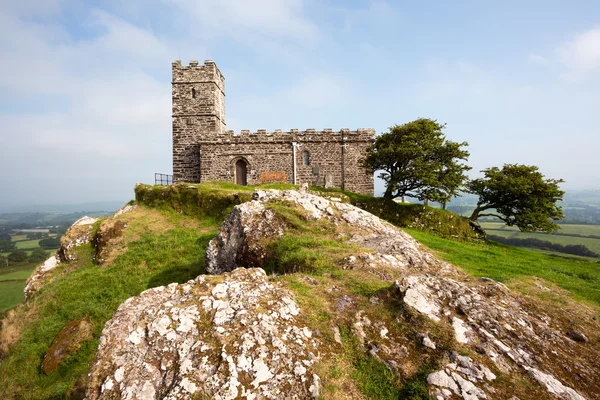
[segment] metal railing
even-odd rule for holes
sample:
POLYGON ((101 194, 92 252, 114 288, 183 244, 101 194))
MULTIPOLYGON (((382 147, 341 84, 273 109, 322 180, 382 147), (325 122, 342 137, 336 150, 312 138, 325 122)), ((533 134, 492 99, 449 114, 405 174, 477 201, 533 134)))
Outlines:
POLYGON ((163 174, 159 173, 155 173, 155 185, 169 185, 173 184, 173 175, 163 174))

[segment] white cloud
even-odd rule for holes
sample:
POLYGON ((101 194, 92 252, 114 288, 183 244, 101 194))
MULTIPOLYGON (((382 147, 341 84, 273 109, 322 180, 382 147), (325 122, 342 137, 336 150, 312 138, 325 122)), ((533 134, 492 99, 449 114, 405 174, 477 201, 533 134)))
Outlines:
POLYGON ((600 26, 588 30, 579 34, 569 41, 564 44, 557 50, 561 61, 567 69, 567 73, 563 76, 568 79, 576 80, 581 78, 595 70, 600 69, 600 26))
POLYGON ((240 41, 254 40, 258 39, 278 42, 278 38, 295 39, 301 42, 313 42, 319 37, 318 27, 304 17, 304 5, 302 0, 256 0, 252 1, 240 0, 208 0, 200 2, 196 0, 164 0, 168 3, 177 5, 192 16, 197 22, 197 28, 191 31, 200 31, 206 34, 215 34, 219 36, 231 36, 240 41))
POLYGON ((539 65, 547 65, 549 64, 549 60, 545 57, 538 54, 532 53, 531 52, 528 56, 528 60, 532 63, 539 65))

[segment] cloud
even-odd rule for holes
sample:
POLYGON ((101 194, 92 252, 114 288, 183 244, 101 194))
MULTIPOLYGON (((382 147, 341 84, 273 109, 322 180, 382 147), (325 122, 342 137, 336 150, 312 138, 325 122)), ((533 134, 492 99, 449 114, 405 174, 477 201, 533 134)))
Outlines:
POLYGON ((237 40, 245 42, 258 39, 272 41, 278 41, 282 39, 293 39, 299 42, 309 43, 317 40, 319 33, 318 27, 304 17, 304 3, 300 0, 256 0, 252 1, 236 0, 208 0, 200 2, 193 0, 164 0, 169 4, 177 5, 187 14, 197 21, 197 31, 206 34, 221 36, 230 36, 237 40))
POLYGON ((572 39, 559 47, 558 52, 562 64, 566 67, 567 71, 564 75, 565 79, 577 80, 582 78, 592 72, 600 69, 600 25, 577 35, 572 39))
POLYGON ((528 59, 531 63, 539 65, 547 65, 549 64, 549 60, 547 58, 540 55, 534 53, 530 53, 528 56, 528 59))

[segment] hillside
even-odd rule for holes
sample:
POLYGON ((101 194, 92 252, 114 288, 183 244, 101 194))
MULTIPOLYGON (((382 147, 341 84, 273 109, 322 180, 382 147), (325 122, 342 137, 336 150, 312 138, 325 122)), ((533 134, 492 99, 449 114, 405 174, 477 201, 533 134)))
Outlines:
POLYGON ((338 192, 313 194, 287 190, 277 191, 224 184, 137 186, 135 202, 107 219, 78 221, 64 237, 57 256, 46 261, 28 281, 27 301, 5 314, 0 333, 0 397, 35 399, 65 398, 287 398, 360 399, 364 398, 565 399, 598 399, 600 276, 597 264, 560 259, 496 244, 485 244, 468 235, 463 220, 448 213, 411 208, 385 209, 378 200, 338 192), (354 203, 410 227, 409 232, 431 248, 427 249, 404 232, 353 205, 354 203), (466 240, 456 241, 463 231, 466 240))

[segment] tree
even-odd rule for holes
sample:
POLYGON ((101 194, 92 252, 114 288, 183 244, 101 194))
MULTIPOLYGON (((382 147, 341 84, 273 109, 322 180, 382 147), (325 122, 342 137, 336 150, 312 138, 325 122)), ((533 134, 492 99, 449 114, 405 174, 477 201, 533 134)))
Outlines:
POLYGON ((48 253, 41 248, 35 248, 31 253, 28 258, 29 263, 40 263, 46 260, 48 256, 48 253))
POLYGON ((459 143, 446 140, 442 131, 445 126, 438 123, 434 120, 422 118, 402 125, 396 125, 390 128, 388 132, 377 137, 376 141, 367 151, 367 156, 364 163, 367 168, 382 171, 379 176, 386 184, 385 198, 392 199, 403 196, 413 197, 422 200, 445 202, 458 193, 466 179, 466 172, 471 168, 459 162, 467 159, 470 153, 462 148, 468 146, 467 142, 459 143))
POLYGON ((9 252, 15 250, 16 250, 16 246, 14 242, 8 241, 3 241, 0 241, 0 252, 9 252))
POLYGON ((0 268, 4 267, 8 267, 8 259, 5 257, 1 255, 0 256, 0 268))
POLYGON ((47 239, 43 239, 38 242, 39 246, 43 248, 44 249, 57 249, 60 245, 60 240, 57 238, 45 238, 47 239))
POLYGON ((12 251, 8 256, 8 259, 10 263, 22 263, 27 261, 28 257, 26 252, 22 250, 12 251))
POLYGON ((503 221, 509 226, 517 226, 522 232, 530 232, 541 231, 553 234, 559 227, 554 221, 564 218, 561 207, 556 204, 563 199, 564 191, 559 190, 559 184, 565 181, 561 179, 545 179, 536 166, 531 166, 516 164, 505 164, 502 169, 494 167, 483 170, 485 177, 473 180, 468 184, 468 192, 480 196, 477 205, 469 219, 474 222, 480 217, 493 216, 503 221))

